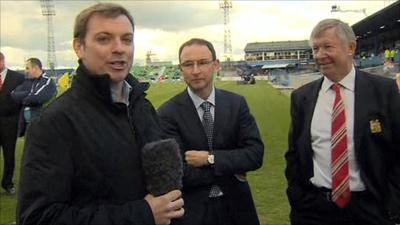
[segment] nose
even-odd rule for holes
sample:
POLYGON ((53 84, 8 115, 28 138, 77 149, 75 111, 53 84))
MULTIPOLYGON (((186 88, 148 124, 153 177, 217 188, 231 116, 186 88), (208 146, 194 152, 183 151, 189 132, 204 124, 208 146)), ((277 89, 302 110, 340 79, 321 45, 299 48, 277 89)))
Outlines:
POLYGON ((326 53, 324 49, 322 48, 318 48, 318 49, 313 51, 314 58, 317 59, 322 58, 327 55, 326 54, 326 53))
POLYGON ((193 65, 193 68, 192 73, 194 74, 198 74, 200 72, 199 65, 196 61, 193 65))
POLYGON ((114 39, 113 45, 113 49, 112 47, 113 53, 123 53, 125 51, 125 47, 121 40, 117 39, 115 41, 114 39))

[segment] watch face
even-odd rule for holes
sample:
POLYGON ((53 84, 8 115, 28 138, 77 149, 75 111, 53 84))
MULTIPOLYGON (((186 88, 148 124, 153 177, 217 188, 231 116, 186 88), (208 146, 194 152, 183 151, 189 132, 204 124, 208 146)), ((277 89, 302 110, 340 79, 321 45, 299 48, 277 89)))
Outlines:
POLYGON ((209 164, 214 164, 214 155, 210 154, 212 155, 209 155, 207 160, 209 164))

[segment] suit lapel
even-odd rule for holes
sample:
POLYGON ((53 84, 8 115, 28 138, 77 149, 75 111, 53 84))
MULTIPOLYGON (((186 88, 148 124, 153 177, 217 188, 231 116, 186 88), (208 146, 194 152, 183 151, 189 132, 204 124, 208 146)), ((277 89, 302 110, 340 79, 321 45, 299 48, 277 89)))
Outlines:
POLYGON ((311 151, 311 124, 316 104, 318 97, 319 91, 321 87, 323 79, 324 78, 321 78, 315 82, 311 87, 309 94, 305 95, 303 98, 303 103, 301 103, 305 106, 304 111, 304 116, 305 126, 306 136, 305 143, 309 143, 305 146, 308 146, 310 151, 311 151))
POLYGON ((207 145, 207 138, 202 124, 192 100, 187 92, 186 88, 179 96, 177 100, 179 105, 178 112, 181 117, 182 121, 186 126, 188 128, 188 132, 190 132, 197 137, 202 137, 203 142, 207 145))
POLYGON ((367 87, 372 87, 368 84, 368 80, 363 75, 361 71, 357 70, 356 71, 355 85, 354 108, 354 147, 357 158, 360 159, 362 155, 360 151, 360 146, 363 132, 365 129, 363 121, 367 121, 368 109, 368 99, 375 99, 377 96, 373 96, 373 92, 369 91, 367 87))
POLYGON ((318 97, 319 91, 322 84, 323 78, 321 78, 315 82, 310 86, 310 90, 305 92, 302 100, 299 104, 304 107, 304 129, 302 129, 303 134, 299 134, 304 138, 299 138, 304 142, 300 145, 304 146, 304 157, 307 161, 305 164, 306 168, 303 169, 306 171, 306 177, 313 177, 313 154, 311 142, 311 124, 313 116, 314 111, 318 97))
POLYGON ((7 74, 3 83, 2 90, 9 90, 9 92, 13 91, 9 88, 14 87, 15 79, 15 77, 13 73, 11 73, 13 72, 9 70, 8 69, 7 74))
POLYGON ((215 106, 214 125, 213 140, 214 144, 216 139, 217 141, 217 135, 222 133, 219 130, 226 126, 225 125, 229 118, 230 120, 231 118, 231 114, 229 104, 229 102, 220 90, 216 89, 215 90, 215 106))

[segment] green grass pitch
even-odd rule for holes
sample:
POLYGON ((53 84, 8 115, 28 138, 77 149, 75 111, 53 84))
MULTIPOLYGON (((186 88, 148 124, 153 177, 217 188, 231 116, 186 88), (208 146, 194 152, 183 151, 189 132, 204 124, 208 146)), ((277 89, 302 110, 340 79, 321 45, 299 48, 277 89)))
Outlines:
MULTIPOLYGON (((287 136, 289 125, 289 96, 282 94, 264 81, 258 81, 256 85, 238 85, 232 81, 216 81, 216 87, 232 91, 245 96, 249 105, 251 112, 256 119, 259 128, 265 145, 264 163, 261 169, 248 174, 250 184, 260 220, 262 225, 289 225, 289 207, 285 192, 286 186, 286 181, 284 177, 284 169, 285 167, 284 154, 287 148, 287 136)), ((185 86, 184 82, 170 83, 162 83, 152 84, 147 96, 156 108, 172 96, 184 90, 185 86)), ((0 225, 6 225, 15 224, 15 220, 16 196, 7 196, 2 188, 0 191, 0 225)), ((16 156, 16 167, 14 179, 18 190, 19 170, 20 160, 22 155, 24 140, 19 138, 17 145, 16 156)), ((2 175, 3 165, 3 161, 2 154, 0 154, 0 176, 2 175)))

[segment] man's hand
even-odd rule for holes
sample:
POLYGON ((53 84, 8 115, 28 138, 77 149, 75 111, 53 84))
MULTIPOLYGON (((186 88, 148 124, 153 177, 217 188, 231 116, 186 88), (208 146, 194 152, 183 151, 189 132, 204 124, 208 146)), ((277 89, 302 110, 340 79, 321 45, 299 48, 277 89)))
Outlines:
POLYGON ((207 165, 208 165, 208 163, 207 161, 209 152, 207 151, 188 150, 188 151, 185 152, 185 159, 188 164, 194 167, 201 167, 207 165))
POLYGON ((184 203, 183 199, 181 197, 181 191, 177 190, 172 191, 167 193, 163 195, 155 197, 149 194, 144 198, 149 204, 152 211, 155 222, 156 225, 167 225, 171 223, 171 219, 178 218, 182 217, 184 215, 184 211, 183 207, 184 203))

